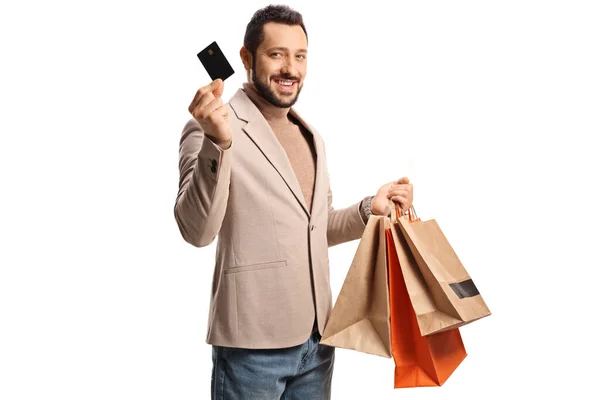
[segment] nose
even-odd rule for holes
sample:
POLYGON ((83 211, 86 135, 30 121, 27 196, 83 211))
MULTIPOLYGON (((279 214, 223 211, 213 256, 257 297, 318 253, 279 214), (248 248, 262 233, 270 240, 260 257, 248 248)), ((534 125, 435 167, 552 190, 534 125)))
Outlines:
POLYGON ((298 76, 297 70, 295 67, 295 61, 293 57, 286 57, 285 60, 281 66, 281 73, 284 74, 288 74, 294 76, 298 76))
POLYGON ((293 75, 293 68, 291 64, 286 62, 286 63, 283 64, 280 69, 282 74, 286 74, 293 75))

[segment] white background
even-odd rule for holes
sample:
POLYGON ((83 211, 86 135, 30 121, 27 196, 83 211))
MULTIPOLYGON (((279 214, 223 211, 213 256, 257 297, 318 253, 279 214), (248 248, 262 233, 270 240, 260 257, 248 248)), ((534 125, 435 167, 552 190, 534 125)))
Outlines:
MULTIPOLYGON (((415 205, 421 217, 438 221, 483 295, 494 315, 460 329, 469 355, 443 387, 393 390, 393 360, 342 349, 336 352, 333 399, 541 398, 550 395, 586 399, 598 397, 597 379, 598 259, 598 135, 600 131, 600 7, 593 1, 451 1, 371 2, 289 2, 304 15, 309 37, 309 72, 296 110, 320 131, 326 142, 335 208, 350 206, 389 181, 408 174, 415 186, 415 205)), ((172 212, 178 188, 178 143, 195 89, 210 82, 195 54, 216 39, 237 72, 226 83, 225 100, 246 80, 239 54, 246 25, 255 10, 269 3, 253 1, 106 1, 3 2, 0 8, 0 185, 0 399, 209 399, 211 360, 205 337, 215 244, 198 250, 182 240, 172 212)), ((354 241, 330 249, 332 285, 335 300, 359 242, 354 241)))

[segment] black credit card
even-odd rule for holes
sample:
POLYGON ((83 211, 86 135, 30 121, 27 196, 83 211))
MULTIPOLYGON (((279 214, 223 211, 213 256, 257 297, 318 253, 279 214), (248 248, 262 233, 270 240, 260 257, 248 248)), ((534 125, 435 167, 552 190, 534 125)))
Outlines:
POLYGON ((215 40, 208 46, 197 54, 198 57, 212 80, 219 78, 224 81, 234 73, 234 71, 215 40))

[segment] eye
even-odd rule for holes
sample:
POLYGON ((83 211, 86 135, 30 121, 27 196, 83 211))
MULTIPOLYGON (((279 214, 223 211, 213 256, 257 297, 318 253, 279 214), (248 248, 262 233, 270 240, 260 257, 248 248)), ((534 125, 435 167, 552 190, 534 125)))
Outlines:
POLYGON ((271 57, 275 57, 276 58, 281 56, 281 53, 279 52, 273 52, 275 53, 271 53, 271 57))
POLYGON ((297 55, 297 58, 302 60, 306 58, 306 56, 304 55, 297 55))

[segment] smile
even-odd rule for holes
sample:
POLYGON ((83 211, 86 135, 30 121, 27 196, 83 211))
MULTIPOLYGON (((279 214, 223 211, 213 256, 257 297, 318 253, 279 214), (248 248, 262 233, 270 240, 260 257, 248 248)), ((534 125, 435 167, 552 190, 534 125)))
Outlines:
POLYGON ((286 89, 294 88, 297 83, 296 81, 288 80, 275 80, 279 87, 286 89))

